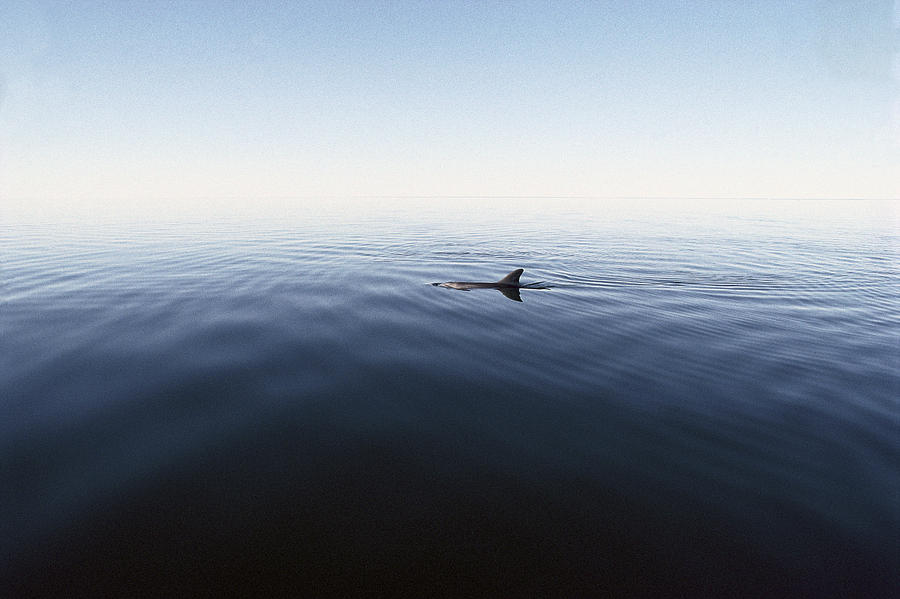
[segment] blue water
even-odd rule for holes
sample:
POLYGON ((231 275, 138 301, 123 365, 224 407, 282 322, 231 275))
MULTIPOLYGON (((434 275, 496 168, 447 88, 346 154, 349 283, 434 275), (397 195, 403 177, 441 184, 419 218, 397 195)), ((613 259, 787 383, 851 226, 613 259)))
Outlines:
POLYGON ((900 553, 900 234, 897 203, 807 202, 692 202, 434 199, 310 203, 241 216, 19 219, 2 224, 0 336, 0 596, 243 594, 276 595, 601 595, 888 596, 897 590, 900 553), (441 281, 492 281, 521 266, 523 283, 545 281, 551 290, 522 290, 520 304, 491 289, 464 292, 429 285, 441 281))

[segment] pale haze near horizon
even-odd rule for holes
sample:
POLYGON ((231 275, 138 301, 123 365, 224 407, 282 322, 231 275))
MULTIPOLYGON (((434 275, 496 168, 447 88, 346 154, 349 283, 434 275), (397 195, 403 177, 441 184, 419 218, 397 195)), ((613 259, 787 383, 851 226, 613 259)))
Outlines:
POLYGON ((89 207, 100 211, 159 205, 236 206, 262 198, 409 196, 487 196, 899 198, 900 190, 900 10, 895 2, 687 3, 331 3, 11 2, 0 7, 0 200, 10 209, 89 207))

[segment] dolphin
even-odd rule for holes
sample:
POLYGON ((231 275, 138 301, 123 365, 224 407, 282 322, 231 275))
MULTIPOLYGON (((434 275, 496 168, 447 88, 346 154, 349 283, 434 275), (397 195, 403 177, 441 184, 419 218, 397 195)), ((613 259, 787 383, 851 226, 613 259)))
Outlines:
POLYGON ((519 279, 524 270, 520 268, 511 272, 497 282, 454 282, 432 283, 432 285, 442 287, 466 291, 473 289, 496 289, 509 299, 521 302, 519 289, 549 289, 542 286, 543 282, 538 282, 526 284, 520 284, 519 279))

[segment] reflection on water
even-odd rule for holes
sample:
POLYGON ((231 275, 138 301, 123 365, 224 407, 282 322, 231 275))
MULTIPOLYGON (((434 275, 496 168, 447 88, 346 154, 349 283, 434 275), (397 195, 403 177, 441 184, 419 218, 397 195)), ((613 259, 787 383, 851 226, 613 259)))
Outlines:
POLYGON ((286 211, 275 218, 224 218, 94 222, 21 222, 4 227, 0 371, 0 546, 4 595, 226 592, 347 594, 355 591, 508 594, 687 593, 887 596, 895 588, 898 538, 900 349, 897 206, 890 203, 675 203, 422 200, 286 211), (427 284, 455 277, 486 282, 519 267, 551 289, 505 300, 491 290, 463 294, 427 284))

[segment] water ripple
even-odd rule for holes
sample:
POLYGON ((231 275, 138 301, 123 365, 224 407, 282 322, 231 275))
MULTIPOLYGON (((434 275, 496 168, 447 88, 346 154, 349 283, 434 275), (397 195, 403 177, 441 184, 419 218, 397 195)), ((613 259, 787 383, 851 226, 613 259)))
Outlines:
POLYGON ((684 555, 715 565, 726 559, 781 568, 769 583, 822 581, 822 587, 861 590, 891 569, 890 543, 900 523, 894 500, 899 486, 900 298, 897 234, 874 225, 821 226, 767 214, 749 219, 720 214, 678 214, 674 221, 639 207, 513 214, 496 207, 446 215, 431 205, 408 211, 385 210, 363 218, 306 215, 292 220, 26 226, 2 230, 3 284, 0 294, 0 476, 1 550, 26 581, 42 570, 28 558, 54 546, 62 563, 95 550, 88 539, 103 537, 99 513, 131 539, 140 536, 170 549, 169 542, 141 522, 152 503, 154 520, 181 522, 199 539, 200 557, 216 561, 213 545, 243 546, 245 530, 281 530, 301 540, 314 533, 349 552, 336 538, 362 542, 358 530, 389 546, 388 532, 366 528, 373 521, 393 523, 396 545, 418 547, 423 534, 434 547, 501 547, 522 530, 536 530, 535 546, 554 547, 559 563, 595 565, 620 554, 637 572, 685 574, 663 556, 684 555), (465 292, 428 285, 445 280, 496 280, 515 268, 525 268, 522 281, 547 281, 550 290, 522 290, 519 304, 490 289, 465 292), (455 526, 420 527, 448 515, 455 526), (230 513, 214 526, 199 514, 230 513), (496 545, 482 514, 498 523, 496 545), (827 568, 816 555, 838 556, 827 568))

